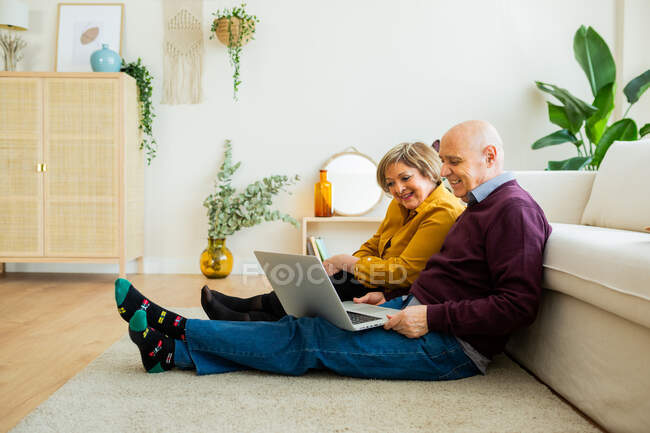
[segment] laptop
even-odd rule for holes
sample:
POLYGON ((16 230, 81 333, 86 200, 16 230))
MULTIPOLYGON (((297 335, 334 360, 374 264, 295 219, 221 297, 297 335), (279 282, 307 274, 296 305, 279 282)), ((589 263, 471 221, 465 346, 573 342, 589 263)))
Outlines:
POLYGON ((316 256, 308 255, 300 255, 258 251, 253 251, 256 257, 287 314, 297 317, 311 317, 318 316, 323 318, 340 328, 351 331, 356 331, 381 326, 388 321, 386 314, 396 314, 400 310, 365 304, 356 304, 352 301, 342 302, 338 296, 335 289, 322 264, 316 256))

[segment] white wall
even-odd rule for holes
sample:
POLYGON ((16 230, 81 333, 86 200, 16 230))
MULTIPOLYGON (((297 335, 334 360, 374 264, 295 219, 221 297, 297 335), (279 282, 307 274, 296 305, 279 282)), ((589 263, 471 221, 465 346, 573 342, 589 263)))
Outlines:
MULTIPOLYGON (((162 2, 158 0, 127 0, 123 55, 129 61, 141 57, 155 77, 155 135, 160 146, 159 155, 146 171, 146 224, 145 271, 151 273, 198 273, 198 256, 206 244, 206 217, 201 202, 211 189, 213 178, 221 161, 223 139, 233 139, 235 159, 244 161, 235 183, 243 185, 263 175, 297 173, 303 178, 292 196, 278 198, 278 208, 300 218, 312 214, 313 187, 321 164, 331 155, 352 144, 378 161, 390 146, 406 140, 434 140, 455 123, 472 118, 488 119, 500 130, 505 142, 507 169, 542 169, 548 159, 563 159, 576 154, 569 145, 536 151, 529 149, 534 140, 557 129, 547 121, 545 98, 534 86, 534 79, 555 83, 590 101, 591 96, 586 78, 572 55, 573 33, 582 24, 594 26, 613 49, 616 35, 616 0, 465 0, 461 1, 389 0, 248 0, 248 10, 260 17, 255 40, 243 49, 240 101, 233 103, 231 73, 224 46, 208 38, 212 12, 240 2, 204 1, 204 25, 206 44, 203 81, 204 103, 197 105, 167 106, 159 104, 162 84, 162 2)), ((57 1, 25 0, 30 6, 31 29, 23 35, 29 43, 21 70, 53 70, 57 1)), ((242 263, 254 263, 252 249, 300 251, 300 232, 284 223, 267 223, 239 232, 227 240, 240 271, 242 263)), ((626 12, 631 28, 625 34, 625 61, 636 67, 650 32, 645 25, 648 6, 641 0, 629 1, 626 12)), ((8 270, 37 271, 116 272, 113 265, 68 265, 22 264, 8 266, 8 270)), ((648 106, 634 116, 643 124, 650 119, 648 106)), ((641 64, 650 65, 646 54, 641 64)))

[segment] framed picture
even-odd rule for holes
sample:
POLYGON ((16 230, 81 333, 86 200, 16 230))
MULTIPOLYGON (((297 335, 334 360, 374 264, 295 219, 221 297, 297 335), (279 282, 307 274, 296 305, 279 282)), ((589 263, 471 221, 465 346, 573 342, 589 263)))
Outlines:
POLYGON ((57 33, 55 57, 55 71, 62 72, 91 72, 90 57, 93 52, 101 48, 103 44, 108 44, 108 47, 122 55, 122 34, 124 22, 124 4, 120 3, 58 3, 57 33))

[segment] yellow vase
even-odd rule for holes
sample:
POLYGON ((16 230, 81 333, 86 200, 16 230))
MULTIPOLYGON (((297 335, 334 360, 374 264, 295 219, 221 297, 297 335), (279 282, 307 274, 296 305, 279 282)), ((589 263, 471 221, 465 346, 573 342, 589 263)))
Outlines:
POLYGON ((201 272, 208 278, 224 278, 228 276, 232 270, 233 264, 233 258, 232 254, 225 244, 225 239, 220 239, 208 238, 208 246, 202 253, 200 259, 200 264, 201 272))

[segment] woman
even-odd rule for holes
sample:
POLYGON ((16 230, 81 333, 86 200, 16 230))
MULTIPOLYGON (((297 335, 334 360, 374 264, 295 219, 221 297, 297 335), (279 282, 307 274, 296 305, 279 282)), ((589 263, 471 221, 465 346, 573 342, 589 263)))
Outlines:
MULTIPOLYGON (((367 297, 366 292, 379 290, 392 295, 406 294, 410 286, 424 267, 428 258, 439 251, 447 233, 464 208, 460 201, 442 186, 440 172, 442 164, 436 150, 422 142, 398 144, 382 158, 377 168, 377 183, 393 197, 385 216, 376 233, 352 255, 342 254, 332 256, 323 262, 341 300, 379 304, 385 302, 384 296, 367 297)), ((244 299, 228 296, 204 286, 201 293, 201 304, 209 318, 215 320, 248 321, 263 320, 272 321, 282 319, 286 314, 275 292, 244 299)))

